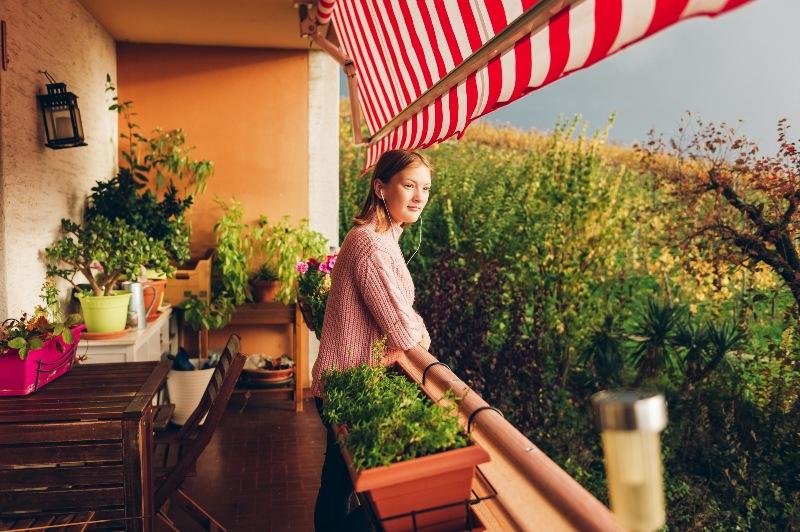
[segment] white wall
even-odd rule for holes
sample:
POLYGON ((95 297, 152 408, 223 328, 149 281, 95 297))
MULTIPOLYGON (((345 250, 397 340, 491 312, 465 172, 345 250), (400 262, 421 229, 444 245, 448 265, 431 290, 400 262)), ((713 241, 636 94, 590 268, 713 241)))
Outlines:
MULTIPOLYGON (((324 234, 332 246, 338 246, 339 168, 339 65, 323 51, 310 50, 309 55, 309 159, 308 164, 309 178, 309 220, 311 228, 324 234)), ((314 334, 309 332, 309 374, 318 353, 319 344, 314 334)))
POLYGON ((33 310, 46 272, 41 253, 58 235, 61 217, 76 218, 81 216, 86 196, 96 180, 112 178, 116 165, 118 127, 116 114, 108 111, 109 99, 104 92, 106 73, 116 79, 116 54, 114 40, 76 0, 1 0, 0 18, 6 21, 10 63, 8 71, 0 71, 0 220, 0 319, 33 310), (78 96, 88 146, 61 150, 52 150, 44 146, 45 136, 36 95, 45 92, 45 79, 37 70, 47 70, 78 96))

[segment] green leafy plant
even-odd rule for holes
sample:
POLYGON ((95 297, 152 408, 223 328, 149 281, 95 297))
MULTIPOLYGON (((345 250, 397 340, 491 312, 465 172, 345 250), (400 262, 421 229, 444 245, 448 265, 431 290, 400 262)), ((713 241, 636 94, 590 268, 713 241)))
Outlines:
POLYGON ((117 175, 108 181, 99 181, 93 188, 86 214, 87 219, 103 216, 111 221, 122 219, 130 226, 163 243, 171 260, 180 264, 189 258, 189 241, 190 229, 186 219, 186 213, 193 203, 194 195, 204 190, 207 180, 213 173, 213 164, 206 160, 193 160, 190 156, 193 148, 187 147, 185 134, 180 130, 164 131, 157 127, 150 138, 141 134, 133 118, 136 114, 131 101, 120 102, 113 84, 107 74, 106 92, 111 93, 113 102, 109 109, 121 115, 127 127, 127 132, 120 135, 128 144, 121 152, 123 162, 117 175))
MULTIPOLYGON (((466 446, 468 439, 457 419, 457 405, 452 394, 447 395, 441 404, 436 404, 424 395, 416 384, 404 375, 394 372, 379 364, 374 366, 364 365, 344 370, 329 370, 323 374, 325 392, 323 415, 327 422, 346 427, 346 436, 340 436, 340 441, 350 452, 356 471, 381 466, 466 446)), ((382 351, 380 345, 375 350, 382 351)))
POLYGON ((71 314, 64 320, 58 299, 58 290, 51 281, 46 281, 42 287, 42 291, 40 295, 44 305, 36 308, 32 316, 23 313, 20 319, 13 318, 7 319, 0 324, 0 355, 6 354, 12 350, 16 350, 20 359, 25 360, 30 352, 42 348, 46 342, 55 337, 60 337, 66 345, 73 342, 72 328, 81 322, 81 314, 71 314))
POLYGON ((310 229, 307 220, 302 220, 295 226, 287 215, 275 224, 271 224, 265 216, 261 216, 251 234, 254 247, 255 254, 263 258, 262 262, 268 264, 273 270, 282 284, 276 294, 276 300, 286 304, 294 303, 296 296, 296 288, 299 274, 296 269, 297 263, 307 257, 316 257, 323 256, 327 250, 327 239, 320 233, 310 229))
POLYGON ((321 337, 327 301, 331 285, 331 273, 335 265, 337 254, 329 254, 321 261, 314 258, 298 262, 295 267, 296 271, 300 274, 298 282, 298 303, 307 326, 314 332, 318 339, 321 337))
POLYGON ((273 282, 279 280, 278 276, 271 267, 266 264, 262 264, 253 276, 253 281, 273 282))
POLYGON ((248 263, 252 253, 251 242, 248 236, 248 228, 243 221, 244 212, 240 203, 234 199, 227 203, 217 197, 216 201, 223 211, 223 215, 213 228, 216 238, 216 247, 212 265, 212 294, 210 303, 193 296, 185 300, 182 305, 186 322, 193 330, 222 328, 231 320, 236 306, 245 302, 250 296, 250 288, 248 282, 248 263))
POLYGON ((53 246, 46 248, 45 253, 48 264, 47 275, 63 278, 76 287, 75 276, 79 273, 83 275, 90 286, 91 292, 97 296, 110 295, 120 277, 124 275, 130 279, 138 278, 142 265, 151 265, 166 273, 170 273, 175 269, 169 264, 169 259, 163 244, 148 236, 143 232, 129 226, 121 219, 110 221, 101 215, 86 222, 82 226, 68 219, 62 219, 62 236, 53 246))

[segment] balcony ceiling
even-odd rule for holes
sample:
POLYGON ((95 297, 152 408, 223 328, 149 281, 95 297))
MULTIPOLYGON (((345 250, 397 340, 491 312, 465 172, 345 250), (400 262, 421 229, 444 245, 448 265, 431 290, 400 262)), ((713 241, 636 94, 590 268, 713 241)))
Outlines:
POLYGON ((130 0, 124 2, 104 0, 78 0, 87 10, 117 41, 143 43, 261 47, 291 49, 305 49, 309 47, 308 40, 299 36, 298 13, 293 0, 130 0))

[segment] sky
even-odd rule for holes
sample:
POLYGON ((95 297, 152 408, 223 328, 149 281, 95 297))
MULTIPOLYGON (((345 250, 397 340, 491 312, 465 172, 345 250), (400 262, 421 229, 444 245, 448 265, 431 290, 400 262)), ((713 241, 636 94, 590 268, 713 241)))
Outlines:
MULTIPOLYGON (((627 145, 646 138, 649 130, 654 129, 668 136, 676 131, 678 122, 687 110, 707 121, 734 123, 743 119, 739 129, 760 146, 763 153, 774 153, 777 148, 776 126, 779 119, 786 117, 793 126, 790 137, 800 139, 800 0, 755 0, 750 4, 716 19, 702 18, 690 19, 669 28, 584 70, 576 72, 486 116, 481 120, 501 124, 509 124, 523 129, 552 130, 559 117, 570 118, 580 114, 591 130, 604 127, 610 114, 615 113, 616 119, 609 136, 612 142, 627 145)), ((346 87, 342 77, 342 94, 346 96, 346 87)))

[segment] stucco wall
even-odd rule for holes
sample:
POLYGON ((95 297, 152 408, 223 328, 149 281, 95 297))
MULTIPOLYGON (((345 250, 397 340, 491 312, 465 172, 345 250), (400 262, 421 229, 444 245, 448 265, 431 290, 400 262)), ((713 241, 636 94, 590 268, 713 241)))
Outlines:
MULTIPOLYGON (((135 120, 147 133, 157 126, 168 129, 180 127, 185 131, 190 143, 196 147, 193 157, 211 159, 215 165, 215 175, 209 180, 206 192, 197 198, 189 217, 192 227, 191 247, 193 255, 199 255, 214 244, 212 229, 222 212, 214 200, 215 196, 225 200, 236 197, 245 209, 245 222, 250 223, 263 213, 274 221, 285 214, 296 220, 309 217, 308 104, 309 63, 307 50, 280 50, 222 47, 131 44, 118 43, 118 78, 121 98, 132 100, 138 115, 135 120)), ((231 331, 242 335, 244 352, 278 354, 289 351, 290 345, 282 327, 238 326, 211 332, 210 348, 221 348, 231 331)))
POLYGON ((58 236, 61 217, 81 217, 85 199, 95 181, 111 177, 115 169, 117 148, 117 118, 107 110, 108 102, 104 91, 106 74, 116 75, 115 43, 109 34, 74 0, 1 0, 0 17, 6 21, 10 63, 8 71, 0 71, 0 115, 1 166, 0 267, 5 279, 0 278, 0 317, 15 316, 24 311, 31 311, 38 302, 38 292, 46 274, 40 252, 58 236), (77 95, 88 146, 61 150, 52 150, 44 147, 45 137, 36 94, 45 92, 45 78, 37 71, 45 69, 77 95))
MULTIPOLYGON (((330 245, 338 247, 339 179, 339 65, 324 52, 311 50, 309 54, 309 142, 308 166, 309 193, 308 197, 310 226, 323 234, 328 238, 330 245)), ((309 331, 309 373, 306 377, 310 383, 310 371, 318 353, 319 343, 314 334, 309 331)))

